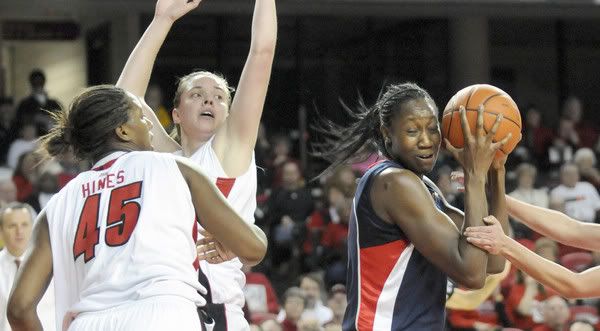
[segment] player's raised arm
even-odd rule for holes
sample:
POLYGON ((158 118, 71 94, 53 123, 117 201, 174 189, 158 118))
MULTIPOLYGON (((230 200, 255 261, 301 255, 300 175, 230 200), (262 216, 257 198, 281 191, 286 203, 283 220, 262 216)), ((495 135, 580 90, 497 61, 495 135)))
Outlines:
POLYGON ((277 34, 277 21, 275 0, 256 0, 253 17, 251 43, 249 53, 241 75, 237 90, 231 105, 229 117, 226 124, 216 134, 214 145, 215 150, 219 153, 227 149, 227 155, 224 164, 231 164, 227 159, 232 158, 232 162, 246 164, 251 159, 257 137, 260 120, 263 110, 270 77, 275 50, 277 34))
POLYGON ((18 271, 8 302, 7 317, 13 331, 25 331, 42 330, 42 326, 37 313, 37 306, 48 286, 51 280, 53 271, 52 260, 52 254, 49 235, 48 223, 44 211, 39 216, 33 231, 32 246, 31 253, 26 257, 18 271))
POLYGON ((591 223, 580 222, 564 214, 557 211, 539 207, 520 201, 510 196, 506 195, 506 201, 509 215, 536 231, 543 235, 566 245, 594 251, 600 250, 600 225, 591 223))
POLYGON ((201 0, 157 0, 154 18, 140 39, 129 57, 117 82, 116 86, 124 89, 132 93, 142 100, 144 114, 153 122, 154 145, 157 151, 166 152, 171 152, 179 149, 178 145, 171 139, 160 123, 153 111, 143 101, 157 55, 164 41, 174 22, 181 17, 198 6, 201 0))
POLYGON ((194 206, 203 227, 208 231, 221 243, 233 252, 245 265, 256 265, 263 259, 267 248, 267 239, 264 233, 257 226, 246 223, 229 205, 223 196, 214 184, 206 177, 202 173, 198 166, 186 159, 177 157, 176 161, 179 168, 189 186, 194 206))
MULTIPOLYGON (((490 168, 487 179, 490 197, 489 202, 490 200, 489 210, 490 214, 495 216, 499 221, 505 233, 509 232, 510 228, 505 196, 505 177, 506 171, 504 165, 508 156, 505 153, 502 158, 495 158, 490 168)), ((503 256, 493 255, 488 257, 487 273, 496 274, 502 272, 505 268, 506 260, 503 256)))

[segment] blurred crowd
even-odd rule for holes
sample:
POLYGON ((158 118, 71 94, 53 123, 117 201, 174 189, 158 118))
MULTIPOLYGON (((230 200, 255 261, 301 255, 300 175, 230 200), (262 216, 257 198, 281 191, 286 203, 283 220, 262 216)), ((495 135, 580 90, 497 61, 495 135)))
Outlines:
MULTIPOLYGON (((379 157, 373 153, 359 163, 342 166, 333 174, 313 180, 314 175, 303 168, 298 151, 299 139, 305 139, 309 135, 270 131, 261 126, 255 152, 258 168, 259 190, 257 198, 256 223, 267 233, 270 246, 265 260, 258 266, 246 269, 246 312, 254 330, 272 331, 276 330, 293 331, 341 330, 341 322, 346 305, 346 243, 349 217, 358 177, 379 157)), ((523 126, 523 139, 509 158, 507 165, 507 192, 515 198, 541 207, 555 209, 583 222, 598 222, 600 206, 600 173, 597 166, 597 158, 600 153, 599 131, 578 97, 570 97, 564 102, 557 125, 549 125, 541 110, 532 105, 522 108, 523 126)), ((35 69, 30 75, 31 95, 22 100, 0 99, 0 207, 16 202, 28 203, 38 213, 53 195, 80 172, 89 169, 90 165, 76 160, 72 154, 67 154, 59 160, 43 160, 34 152, 37 147, 37 138, 51 129, 51 112, 62 106, 46 93, 44 72, 35 69)), ((598 316, 599 300, 566 300, 520 271, 512 270, 497 290, 474 311, 448 310, 448 326, 450 330, 499 330, 509 328, 528 330, 595 330, 600 324, 598 316)), ((512 222, 515 238, 533 251, 570 269, 578 271, 600 264, 600 253, 567 247, 543 237, 517 222, 512 222)), ((451 204, 462 209, 464 204, 459 185, 451 180, 452 171, 460 170, 450 156, 442 152, 431 176, 451 204)), ((169 109, 164 103, 160 88, 153 86, 148 89, 147 102, 155 111, 164 127, 169 130, 172 125, 169 109)), ((0 234, 5 243, 12 242, 10 236, 30 237, 31 227, 24 234, 8 231, 9 222, 0 222, 0 234)))

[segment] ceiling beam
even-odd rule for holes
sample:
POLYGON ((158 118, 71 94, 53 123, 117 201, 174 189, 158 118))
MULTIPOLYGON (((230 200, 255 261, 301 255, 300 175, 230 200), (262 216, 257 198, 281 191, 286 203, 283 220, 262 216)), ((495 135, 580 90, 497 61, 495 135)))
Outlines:
MULTIPOLYGON (((280 0, 277 2, 279 15, 304 16, 332 16, 409 17, 463 17, 469 15, 496 17, 568 17, 596 18, 600 17, 600 6, 596 5, 590 0, 585 1, 571 0, 537 0, 521 1, 509 0, 499 1, 481 0, 475 1, 461 0, 356 0, 280 0)), ((0 19, 66 19, 83 20, 91 16, 101 16, 114 17, 115 13, 153 13, 155 0, 3 0, 0 3, 0 19)), ((211 15, 230 15, 251 14, 253 1, 245 0, 206 0, 196 12, 211 15)))

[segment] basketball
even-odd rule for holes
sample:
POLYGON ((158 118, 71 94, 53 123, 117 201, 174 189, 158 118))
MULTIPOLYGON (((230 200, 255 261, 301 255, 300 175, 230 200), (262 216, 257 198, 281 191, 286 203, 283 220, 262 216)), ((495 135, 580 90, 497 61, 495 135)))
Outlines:
POLYGON ((501 147, 496 154, 496 157, 510 154, 516 146, 522 137, 521 131, 522 125, 520 113, 518 107, 512 98, 504 91, 496 87, 485 84, 478 84, 469 86, 457 92, 450 100, 443 111, 442 122, 442 134, 455 148, 462 148, 464 145, 464 140, 461 123, 461 118, 459 110, 461 106, 465 107, 468 124, 472 133, 475 134, 478 108, 482 103, 484 106, 484 129, 486 133, 490 131, 496 120, 498 114, 502 114, 503 118, 494 137, 493 141, 496 142, 502 140, 511 132, 512 136, 505 145, 501 147))

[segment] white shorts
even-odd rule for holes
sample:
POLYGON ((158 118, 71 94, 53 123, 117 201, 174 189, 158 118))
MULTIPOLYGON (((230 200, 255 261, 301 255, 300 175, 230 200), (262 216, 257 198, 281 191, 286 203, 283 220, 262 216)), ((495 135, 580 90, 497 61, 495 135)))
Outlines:
POLYGON ((249 331, 250 327, 248 322, 245 318, 242 309, 238 305, 232 304, 209 304, 204 307, 204 309, 214 321, 214 331, 249 331))
POLYGON ((245 318, 243 312, 238 305, 233 305, 225 304, 225 310, 227 325, 227 331, 249 331, 250 327, 248 322, 245 318))
POLYGON ((88 312, 79 314, 73 321, 67 330, 72 331, 102 331, 107 330, 116 331, 120 330, 127 331, 150 331, 154 330, 159 331, 168 330, 197 331, 201 330, 201 325, 196 306, 193 302, 181 297, 175 296, 157 296, 97 312, 88 312))

